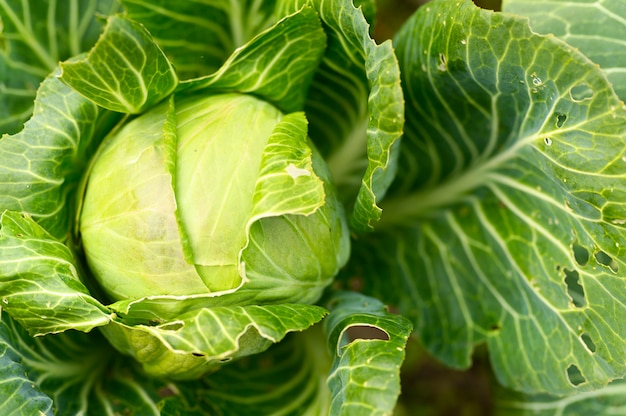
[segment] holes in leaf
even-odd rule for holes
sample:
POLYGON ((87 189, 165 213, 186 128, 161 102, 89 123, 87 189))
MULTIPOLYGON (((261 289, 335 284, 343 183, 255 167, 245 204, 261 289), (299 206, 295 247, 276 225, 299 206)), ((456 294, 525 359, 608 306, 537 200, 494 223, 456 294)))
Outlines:
POLYGON ((500 331, 502 329, 500 324, 498 323, 492 323, 494 324, 490 325, 489 330, 492 333, 496 333, 500 331))
POLYGON ((566 285, 568 295, 572 301, 575 307, 581 308, 586 306, 586 301, 584 289, 580 282, 579 274, 576 270, 572 271, 564 268, 565 276, 564 281, 566 285))
POLYGON ((602 265, 610 268, 614 273, 618 273, 618 263, 610 256, 606 253, 602 251, 597 251, 594 256, 597 262, 602 265))
POLYGON ((579 368, 576 365, 572 364, 567 368, 567 375, 570 382, 573 386, 578 386, 586 382, 586 380, 579 368))
POLYGON ((588 263, 589 259, 589 251, 584 247, 577 242, 573 242, 572 248, 575 260, 580 266, 584 266, 588 263))
POLYGON ((436 67, 441 71, 446 71, 447 69, 447 61, 446 56, 442 53, 440 53, 439 56, 439 65, 436 67))
POLYGON ((358 325, 351 325, 344 330, 340 339, 338 347, 340 350, 356 340, 379 340, 388 341, 390 338, 387 332, 377 327, 364 324, 360 324, 358 325))
POLYGON ((192 355, 196 357, 203 357, 206 355, 202 353, 192 352, 192 355))
POLYGON ((386 332, 379 328, 374 326, 364 325, 355 325, 347 328, 344 334, 348 337, 351 342, 357 339, 361 339, 368 340, 376 339, 388 341, 390 338, 386 332))
POLYGON ((596 346, 595 344, 588 333, 584 333, 580 335, 580 338, 587 348, 591 353, 595 353, 596 351, 596 346))
POLYGON ((592 98, 594 94, 593 90, 590 86, 585 83, 572 87, 570 90, 570 96, 574 102, 580 102, 588 100, 592 98))
POLYGON ((557 128, 562 128, 568 116, 562 113, 555 113, 556 119, 555 124, 557 128))

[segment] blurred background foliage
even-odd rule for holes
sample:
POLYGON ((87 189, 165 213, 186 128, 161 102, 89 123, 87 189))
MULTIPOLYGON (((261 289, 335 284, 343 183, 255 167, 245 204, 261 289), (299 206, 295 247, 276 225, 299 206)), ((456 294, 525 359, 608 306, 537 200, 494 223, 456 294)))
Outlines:
MULTIPOLYGON (((375 26, 374 35, 378 41, 381 41, 392 38, 395 33, 406 19, 420 6, 428 2, 428 0, 377 0, 378 8, 378 19, 375 26)), ((501 0, 474 0, 475 4, 486 9, 496 10, 500 10, 501 0)))

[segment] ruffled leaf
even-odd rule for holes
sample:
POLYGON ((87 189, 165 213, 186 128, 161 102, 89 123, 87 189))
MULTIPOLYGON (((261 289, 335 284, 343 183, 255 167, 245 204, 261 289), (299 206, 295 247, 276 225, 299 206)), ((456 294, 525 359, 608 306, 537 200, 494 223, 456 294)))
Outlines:
POLYGON ((401 316, 389 313, 380 301, 352 292, 338 292, 329 302, 331 314, 324 322, 334 361, 328 379, 328 383, 332 396, 330 415, 388 415, 392 414, 400 389, 400 367, 404 359, 406 342, 412 330, 412 325, 409 320, 401 316))
MULTIPOLYGON (((324 24, 328 38, 328 45, 319 68, 316 72, 307 99, 305 109, 310 125, 310 135, 326 160, 342 199, 350 212, 350 225, 356 231, 370 231, 382 213, 377 203, 384 195, 396 172, 395 168, 398 146, 394 146, 402 132, 404 121, 404 107, 398 65, 391 43, 387 41, 379 45, 371 38, 369 32, 370 27, 361 10, 371 11, 373 3, 365 1, 364 8, 356 8, 350 0, 321 0, 313 2, 324 24)), ((284 13, 299 7, 297 2, 285 1, 279 9, 284 13)))
POLYGON ((173 67, 161 50, 144 27, 129 19, 119 16, 113 16, 108 19, 104 33, 89 53, 61 64, 61 80, 93 102, 104 108, 114 111, 133 114, 141 112, 168 96, 176 87, 178 79, 173 67))
POLYGON ((67 246, 55 240, 41 227, 28 217, 11 211, 5 211, 0 217, 0 291, 1 307, 26 328, 31 335, 38 335, 61 332, 72 329, 88 332, 95 327, 108 324, 112 315, 95 299, 89 293, 81 282, 75 265, 76 261, 67 246))
POLYGON ((0 141, 0 209, 6 209, 25 213, 29 215, 57 239, 66 239, 70 232, 72 216, 71 196, 88 162, 88 157, 98 144, 100 139, 112 126, 118 120, 116 116, 104 111, 69 88, 52 75, 45 80, 38 91, 34 109, 34 114, 20 133, 11 136, 5 135, 0 141))
POLYGON ((273 343, 280 342, 288 332, 304 330, 323 318, 326 312, 323 308, 311 305, 295 304, 282 304, 278 305, 259 305, 219 307, 196 309, 181 315, 177 319, 158 325, 127 325, 120 321, 116 321, 111 325, 102 328, 103 333, 118 350, 134 357, 148 374, 155 376, 165 376, 177 379, 192 379, 214 370, 230 360, 264 351, 273 343))

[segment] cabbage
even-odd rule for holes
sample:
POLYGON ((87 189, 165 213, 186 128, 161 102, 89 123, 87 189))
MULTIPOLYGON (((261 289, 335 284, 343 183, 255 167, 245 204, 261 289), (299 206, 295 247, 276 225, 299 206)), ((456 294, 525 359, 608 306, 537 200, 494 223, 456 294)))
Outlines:
MULTIPOLYGON (((346 261, 350 249, 345 215, 336 197, 323 159, 315 152, 313 171, 286 163, 282 173, 294 183, 319 175, 324 183, 325 199, 322 206, 306 216, 288 214, 280 215, 280 206, 259 216, 257 208, 264 196, 255 191, 270 149, 271 136, 285 116, 276 107, 253 96, 233 93, 176 99, 175 111, 167 121, 171 130, 163 132, 164 117, 168 117, 166 103, 129 122, 106 142, 96 158, 90 173, 80 221, 80 230, 88 264, 96 279, 112 299, 118 300, 160 295, 192 295, 234 290, 252 280, 269 292, 281 292, 275 297, 297 302, 314 302, 346 261)), ((294 185, 291 192, 283 192, 282 198, 303 199, 294 185)))

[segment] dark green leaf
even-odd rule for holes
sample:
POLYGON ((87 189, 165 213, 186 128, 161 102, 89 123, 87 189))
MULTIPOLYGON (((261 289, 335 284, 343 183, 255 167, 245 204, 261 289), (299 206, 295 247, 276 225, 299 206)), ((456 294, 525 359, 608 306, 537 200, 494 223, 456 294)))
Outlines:
POLYGON ((565 1, 551 0, 504 0, 502 5, 503 11, 514 13, 529 17, 532 29, 538 33, 555 35, 577 48, 589 58, 600 66, 622 101, 626 98, 626 50, 623 46, 623 41, 626 37, 626 6, 622 1, 580 0, 565 1))
MULTIPOLYGON (((96 332, 88 334, 72 331, 61 334, 32 338, 4 313, 0 325, 0 360, 3 364, 3 379, 0 383, 0 410, 3 415, 28 416, 55 415, 62 416, 115 414, 120 415, 161 415, 160 409, 162 398, 175 396, 181 392, 170 381, 151 378, 137 370, 131 358, 120 355, 96 332)), ((207 414, 202 412, 193 414, 207 414)))
POLYGON ((626 415, 626 383, 622 380, 618 380, 598 390, 565 396, 531 395, 531 396, 496 388, 493 394, 497 397, 494 401, 495 416, 577 416, 600 415, 626 415))
POLYGON ((304 7, 299 11, 284 18, 240 48, 235 51, 218 71, 209 76, 181 83, 179 90, 190 90, 207 89, 218 92, 242 92, 254 94, 274 104, 282 111, 287 113, 302 110, 309 85, 325 48, 325 35, 315 11, 309 7, 304 7))
POLYGON ((218 69, 235 49, 245 44, 257 34, 274 23, 273 15, 274 1, 211 2, 152 0, 121 0, 129 17, 145 25, 155 39, 175 66, 178 76, 182 79, 194 78, 210 74, 218 69), (180 37, 184 32, 184 42, 180 37))
POLYGON ((0 309, 0 368, 2 368, 2 378, 0 382, 0 413, 7 416, 44 415, 53 415, 53 401, 39 389, 29 377, 27 371, 29 370, 24 364, 23 354, 19 349, 24 340, 29 340, 29 336, 15 326, 7 314, 0 309))
POLYGON ((497 379, 513 389, 559 393, 596 389, 626 372, 625 280, 626 272, 626 205, 626 111, 599 69, 577 51, 553 37, 539 36, 531 31, 526 20, 478 9, 469 1, 434 1, 422 7, 397 36, 395 43, 403 75, 408 119, 400 161, 399 174, 382 206, 385 213, 376 233, 355 245, 353 278, 362 277, 368 291, 387 294, 385 299, 416 321, 416 329, 427 348, 450 366, 467 368, 475 344, 487 342, 497 379))
MULTIPOLYGON (((203 409, 206 414, 223 416, 234 415, 310 415, 320 416, 328 414, 330 397, 325 381, 330 363, 323 342, 323 335, 315 327, 305 332, 291 335, 279 344, 273 346, 265 353, 241 359, 226 366, 218 372, 205 378, 201 382, 202 389, 198 389, 198 381, 177 384, 185 397, 189 408, 203 409), (187 396, 187 392, 194 395, 187 396)), ((180 401, 173 398, 172 402, 181 407, 180 401)))
POLYGON ((41 81, 55 69, 59 61, 67 59, 89 49, 96 41, 102 27, 96 16, 111 14, 119 7, 115 0, 39 0, 35 3, 16 0, 5 0, 0 3, 0 101, 0 135, 4 133, 12 134, 19 131, 32 112, 36 89, 41 81))

